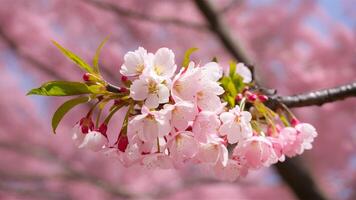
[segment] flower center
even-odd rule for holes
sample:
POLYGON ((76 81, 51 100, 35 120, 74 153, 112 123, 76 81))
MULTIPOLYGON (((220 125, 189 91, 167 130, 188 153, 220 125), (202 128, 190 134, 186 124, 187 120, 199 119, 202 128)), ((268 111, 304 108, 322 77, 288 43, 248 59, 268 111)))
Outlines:
POLYGON ((154 68, 154 72, 155 71, 157 75, 162 75, 163 71, 162 73, 162 70, 160 66, 155 66, 154 68))
POLYGON ((139 64, 136 68, 136 72, 141 74, 143 72, 144 68, 144 64, 139 64))
POLYGON ((148 89, 149 93, 153 94, 151 93, 157 93, 158 91, 157 83, 153 81, 149 81, 148 85, 148 89))

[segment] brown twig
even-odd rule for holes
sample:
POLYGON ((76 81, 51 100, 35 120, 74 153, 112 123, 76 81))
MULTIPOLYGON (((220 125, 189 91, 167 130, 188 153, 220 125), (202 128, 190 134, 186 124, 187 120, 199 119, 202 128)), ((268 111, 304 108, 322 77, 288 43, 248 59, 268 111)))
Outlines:
POLYGON ((356 97, 356 82, 332 88, 319 90, 291 96, 272 96, 268 102, 269 107, 274 108, 278 107, 278 104, 281 103, 285 104, 286 106, 290 108, 310 106, 320 106, 324 104, 342 100, 349 97, 356 97))

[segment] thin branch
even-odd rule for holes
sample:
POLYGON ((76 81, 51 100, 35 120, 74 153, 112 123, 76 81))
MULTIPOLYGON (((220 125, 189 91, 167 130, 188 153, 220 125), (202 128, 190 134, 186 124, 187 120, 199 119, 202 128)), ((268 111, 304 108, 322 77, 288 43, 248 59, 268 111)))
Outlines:
POLYGON ((225 48, 237 61, 245 63, 245 64, 249 65, 250 70, 253 71, 252 62, 248 57, 246 53, 243 49, 241 45, 233 38, 227 28, 222 22, 219 16, 217 11, 215 11, 212 5, 208 1, 202 0, 194 0, 194 1, 196 5, 203 15, 209 24, 211 30, 218 38, 221 42, 225 48))
POLYGON ((356 97, 356 82, 332 88, 319 90, 291 96, 272 96, 268 102, 267 102, 269 107, 274 108, 278 107, 280 102, 284 104, 290 108, 298 107, 313 106, 320 106, 324 104, 342 100, 349 97, 356 97))
POLYGON ((154 23, 174 25, 178 27, 194 29, 199 30, 206 30, 209 28, 206 25, 192 22, 182 20, 177 18, 167 17, 161 17, 150 15, 148 15, 144 13, 140 13, 136 11, 130 10, 131 9, 121 7, 115 4, 108 3, 97 0, 84 0, 87 2, 97 7, 105 10, 110 11, 121 17, 127 17, 140 20, 154 23))

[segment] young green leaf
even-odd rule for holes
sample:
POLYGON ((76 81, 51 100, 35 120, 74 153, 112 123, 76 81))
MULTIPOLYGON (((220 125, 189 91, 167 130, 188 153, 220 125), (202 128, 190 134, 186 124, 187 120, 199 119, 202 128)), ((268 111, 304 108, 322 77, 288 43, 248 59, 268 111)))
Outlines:
POLYGON ((243 78, 238 74, 234 74, 231 78, 232 81, 235 87, 237 93, 241 93, 243 90, 245 86, 245 84, 243 82, 243 78))
POLYGON ((33 95, 52 96, 67 96, 85 94, 90 94, 94 93, 86 84, 78 82, 58 81, 52 81, 45 83, 41 86, 38 88, 33 89, 26 94, 29 95, 33 95))
POLYGON ((82 59, 69 50, 63 47, 58 43, 56 41, 52 40, 52 43, 68 58, 74 63, 82 69, 90 73, 92 73, 94 72, 91 66, 88 64, 82 59))
POLYGON ((58 125, 66 113, 70 110, 77 105, 88 102, 90 101, 90 97, 86 96, 82 97, 79 97, 69 100, 64 103, 57 109, 52 118, 52 125, 53 133, 55 134, 56 129, 58 126, 58 125))
POLYGON ((100 44, 97 49, 96 52, 96 53, 93 59, 93 69, 94 73, 99 74, 100 74, 99 65, 99 59, 101 51, 101 50, 107 41, 108 41, 109 37, 108 35, 100 44))
POLYGON ((229 75, 230 77, 234 77, 234 76, 236 72, 236 66, 237 68, 236 63, 237 62, 231 61, 230 62, 229 75))
POLYGON ((190 57, 192 53, 198 50, 198 48, 190 48, 185 52, 184 59, 182 65, 183 68, 188 67, 190 61, 190 57))

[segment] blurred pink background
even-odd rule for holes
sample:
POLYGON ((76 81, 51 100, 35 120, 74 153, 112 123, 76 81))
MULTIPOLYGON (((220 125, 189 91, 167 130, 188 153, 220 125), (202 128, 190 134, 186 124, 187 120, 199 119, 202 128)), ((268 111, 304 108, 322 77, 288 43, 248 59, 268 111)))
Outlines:
MULTIPOLYGON (((72 111, 60 125, 57 136, 51 133, 50 122, 53 112, 67 97, 50 98, 25 95, 28 90, 50 80, 81 80, 82 72, 61 55, 49 41, 53 39, 90 61, 99 43, 109 34, 111 38, 104 48, 100 60, 106 78, 114 84, 120 81, 119 69, 124 53, 142 46, 152 51, 164 46, 173 49, 177 57, 175 62, 180 63, 185 50, 194 46, 200 49, 192 58, 198 61, 206 62, 215 56, 225 65, 232 57, 206 27, 206 22, 191 0, 120 0, 104 0, 97 3, 93 0, 0 0, 0 189, 0 199, 8 200, 13 199, 165 199, 173 200, 189 199, 292 200, 297 199, 272 167, 251 173, 247 178, 231 183, 218 181, 191 167, 180 171, 168 170, 145 171, 132 168, 125 169, 117 161, 99 154, 76 148, 71 140, 71 128, 84 114, 85 105, 72 111)), ((356 0, 301 0, 217 0, 211 1, 232 34, 243 46, 256 65, 258 74, 266 87, 275 88, 282 96, 345 84, 356 80, 356 0)), ((356 200, 356 99, 348 99, 319 107, 307 107, 294 110, 300 119, 315 125, 319 133, 313 149, 302 155, 303 164, 310 169, 318 185, 331 200, 356 200)), ((115 136, 115 129, 111 128, 110 136, 115 136)), ((117 117, 117 127, 121 120, 117 117)))

